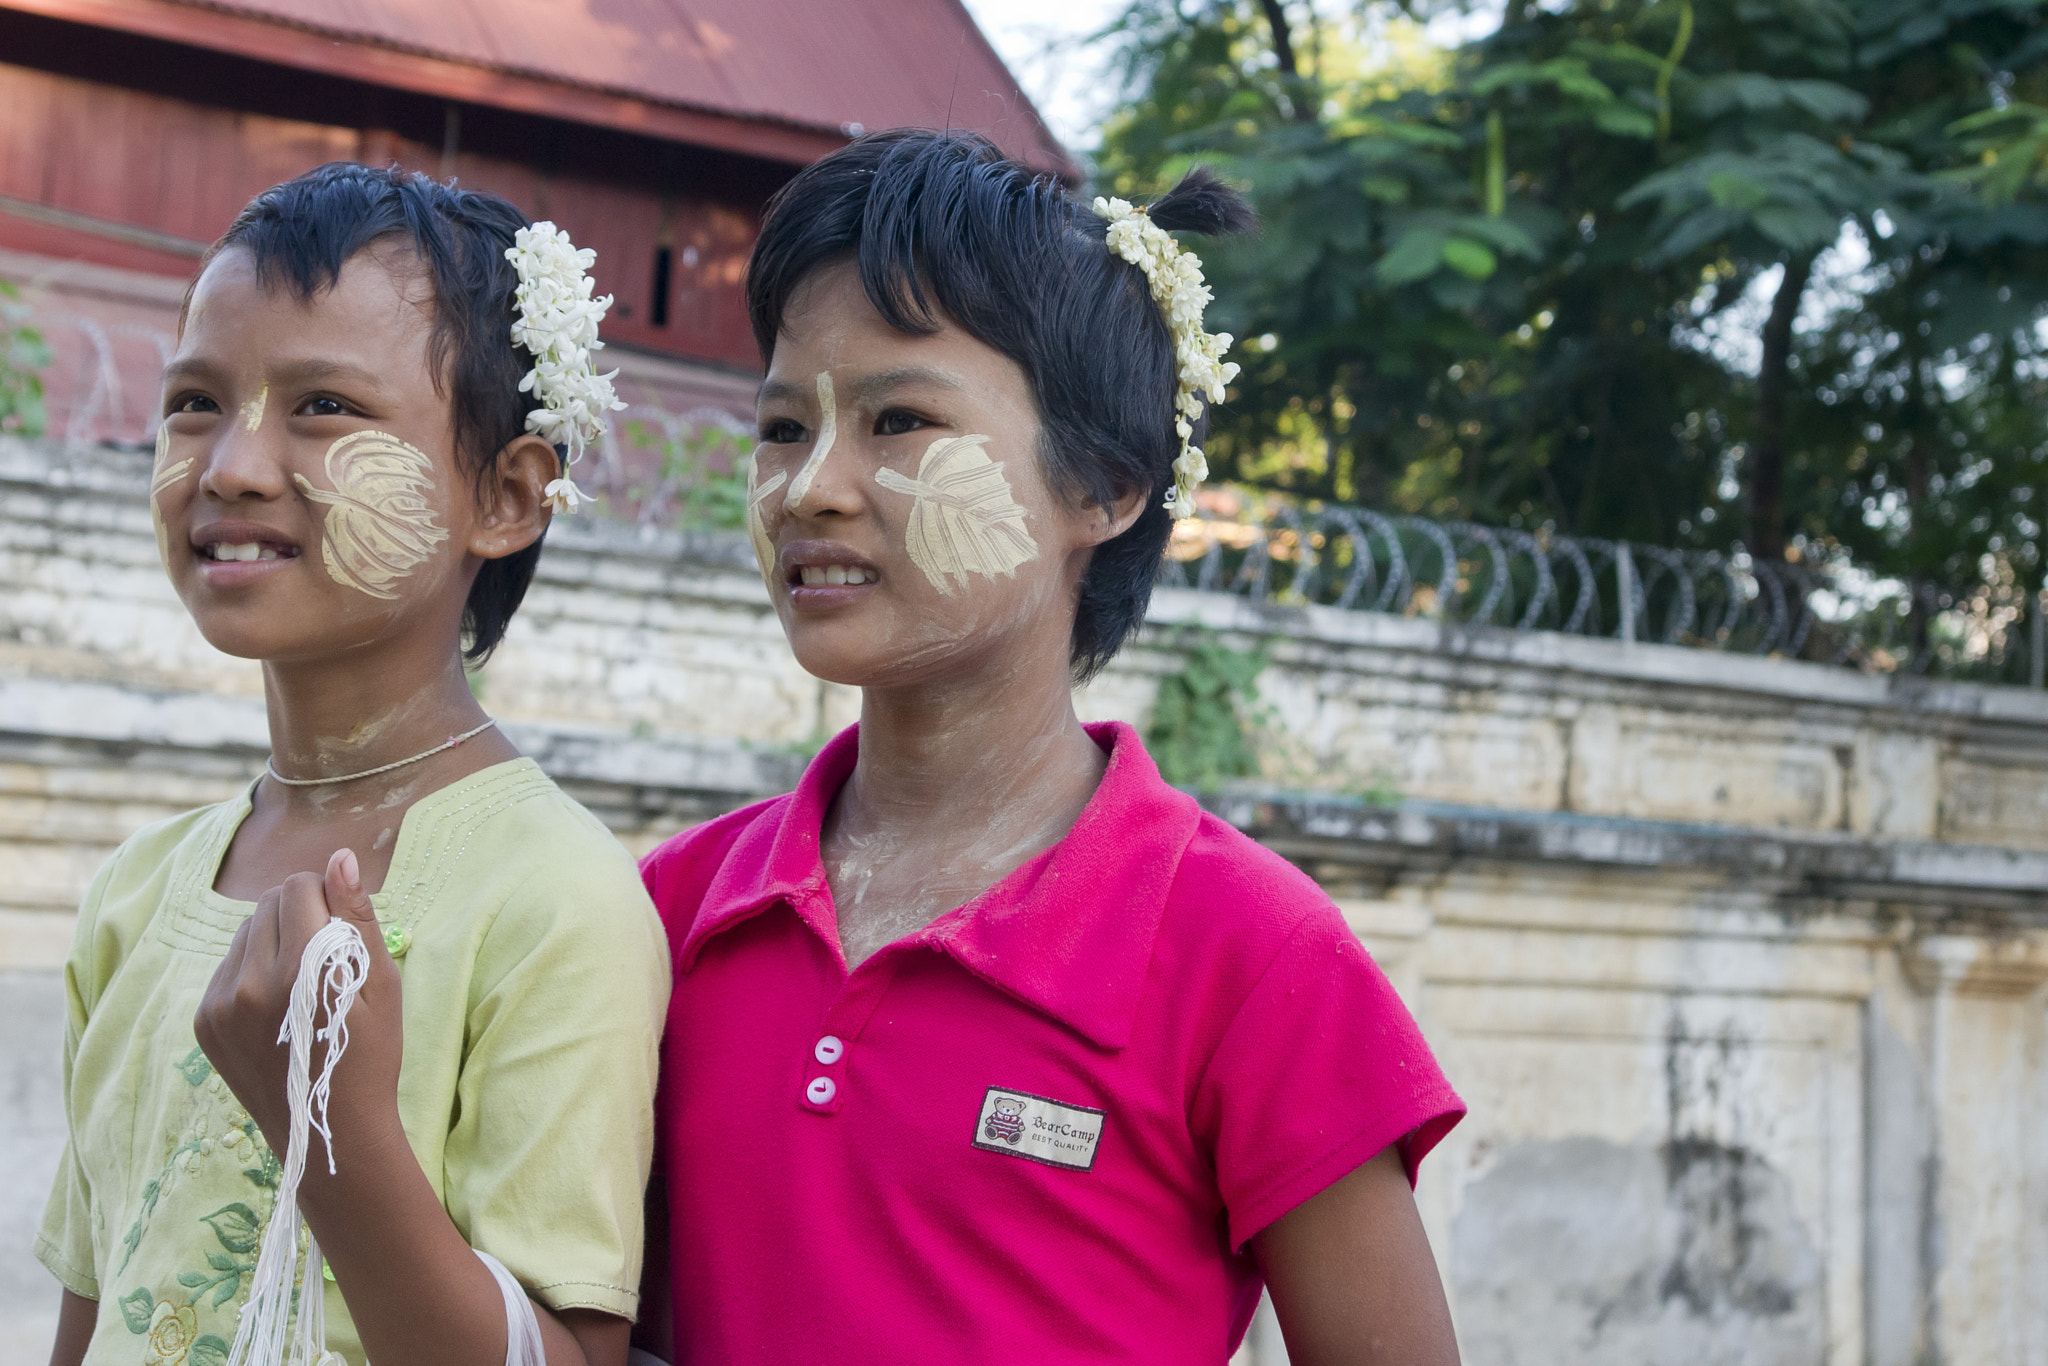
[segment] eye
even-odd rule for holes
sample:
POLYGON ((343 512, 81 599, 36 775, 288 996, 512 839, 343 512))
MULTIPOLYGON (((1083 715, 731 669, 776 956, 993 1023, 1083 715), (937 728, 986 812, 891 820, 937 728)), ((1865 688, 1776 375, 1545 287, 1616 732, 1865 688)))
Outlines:
POLYGON ((171 414, 220 412, 218 404, 212 398, 199 394, 186 394, 178 396, 172 400, 169 410, 171 414))
POLYGON ((928 420, 912 412, 901 409, 888 409, 880 414, 875 423, 874 434, 881 436, 899 436, 932 425, 928 420))
POLYGON ((326 395, 314 395, 301 402, 295 416, 344 416, 350 413, 350 407, 339 399, 326 395))
POLYGON ((784 444, 793 444, 805 439, 806 433, 801 424, 789 419, 776 419, 763 422, 759 430, 759 438, 763 443, 784 444))

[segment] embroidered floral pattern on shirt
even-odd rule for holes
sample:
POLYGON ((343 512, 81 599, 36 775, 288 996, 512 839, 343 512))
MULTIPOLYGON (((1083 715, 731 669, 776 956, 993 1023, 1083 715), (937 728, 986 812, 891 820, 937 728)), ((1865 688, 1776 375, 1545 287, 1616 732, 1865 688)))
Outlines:
POLYGON ((279 1180, 279 1164, 252 1118, 240 1106, 198 1046, 171 1065, 189 1089, 186 1118, 173 1133, 174 1142, 159 1174, 143 1187, 136 1219, 124 1237, 118 1276, 132 1260, 163 1196, 183 1179, 214 1163, 234 1163, 251 1189, 247 1200, 231 1200, 197 1219, 206 1229, 194 1247, 203 1262, 176 1273, 177 1289, 160 1298, 158 1287, 137 1287, 117 1300, 126 1327, 143 1340, 142 1366, 225 1366, 231 1344, 224 1335, 200 1332, 200 1313, 219 1310, 240 1294, 255 1268, 261 1235, 279 1180))
MULTIPOLYGON (((196 1366, 212 1354, 211 1345, 222 1341, 212 1334, 202 1338, 197 1332, 197 1312, 189 1306, 175 1307, 166 1301, 155 1306, 147 1333, 145 1366, 185 1366, 189 1360, 196 1366), (203 1350, 206 1357, 198 1357, 203 1350)), ((223 1343, 221 1356, 224 1361, 227 1346, 223 1343)))

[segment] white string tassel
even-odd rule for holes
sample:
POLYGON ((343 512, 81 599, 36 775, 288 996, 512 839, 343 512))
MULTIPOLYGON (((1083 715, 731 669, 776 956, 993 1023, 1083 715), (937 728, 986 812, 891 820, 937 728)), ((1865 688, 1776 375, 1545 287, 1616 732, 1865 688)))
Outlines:
POLYGON ((545 1353, 534 1308, 524 1289, 503 1264, 490 1254, 477 1248, 476 1255, 497 1279, 504 1301, 507 1320, 506 1366, 546 1366, 545 1353))
POLYGON ((346 1017, 366 980, 370 957, 357 928, 346 920, 332 919, 307 943, 277 1042, 290 1047, 287 1083, 290 1130, 275 1203, 227 1364, 230 1366, 344 1366, 340 1357, 325 1349, 324 1288, 317 1240, 309 1239, 304 1269, 300 1276, 298 1242, 301 1219, 296 1197, 305 1166, 310 1130, 317 1129, 325 1141, 330 1175, 335 1168, 328 1112, 333 1072, 347 1045, 346 1017), (311 1047, 316 1037, 328 1043, 317 1080, 312 1074, 311 1047), (289 1359, 285 1354, 295 1289, 300 1303, 289 1359), (324 1005, 329 1024, 315 1032, 315 1009, 324 1005))
MULTIPOLYGON (((302 1219, 296 1200, 312 1131, 318 1130, 326 1147, 329 1174, 336 1172, 329 1112, 333 1073, 347 1046, 346 1018, 367 978, 370 955, 355 925, 336 917, 314 935, 304 951, 278 1041, 290 1047, 287 1085, 290 1130, 275 1203, 227 1366, 347 1366, 341 1356, 326 1349, 322 1253, 309 1230, 302 1273, 297 1247, 302 1219), (312 1073, 311 1046, 316 1038, 328 1043, 317 1077, 312 1073), (315 1014, 324 1006, 329 1025, 315 1031, 315 1014)), ((492 1255, 476 1249, 476 1255, 497 1280, 505 1305, 507 1324, 506 1366, 547 1366, 533 1302, 507 1268, 492 1255)))
POLYGON ((328 1351, 326 1347, 324 1264, 317 1237, 309 1232, 304 1265, 305 1269, 299 1300, 299 1308, 289 1359, 289 1366, 347 1366, 345 1359, 338 1353, 328 1351))

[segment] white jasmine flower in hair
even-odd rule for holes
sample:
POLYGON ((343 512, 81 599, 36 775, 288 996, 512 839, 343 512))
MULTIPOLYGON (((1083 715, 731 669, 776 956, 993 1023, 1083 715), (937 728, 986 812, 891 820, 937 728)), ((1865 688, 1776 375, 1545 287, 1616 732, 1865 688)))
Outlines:
POLYGON ((567 514, 574 514, 583 502, 588 501, 588 496, 582 493, 572 480, 565 477, 549 482, 544 491, 544 501, 552 512, 567 514))
POLYGON ((612 296, 594 297, 594 283, 588 273, 597 258, 594 250, 576 248, 566 233, 544 220, 515 232, 515 245, 504 252, 518 274, 511 339, 531 355, 535 364, 519 383, 520 392, 532 394, 540 405, 527 413, 526 428, 566 451, 563 476, 548 485, 544 495, 553 510, 572 514, 586 498, 567 474, 589 444, 609 428, 604 414, 627 406, 617 398, 612 382, 617 372, 596 373, 590 356, 603 346, 598 329, 613 301, 612 296))
POLYGON ((1227 385, 1239 374, 1239 365, 1221 360, 1234 339, 1229 334, 1204 332, 1203 315, 1214 294, 1206 285, 1198 255, 1182 248, 1170 235, 1151 221, 1146 211, 1122 199, 1097 197, 1092 210, 1107 221, 1106 243, 1112 252, 1145 272, 1152 296, 1166 319, 1175 344, 1178 380, 1175 427, 1182 449, 1174 463, 1175 483, 1165 502, 1177 519, 1195 515, 1194 490, 1208 475, 1206 460, 1199 448, 1192 446, 1193 424, 1203 416, 1207 404, 1224 400, 1227 385))

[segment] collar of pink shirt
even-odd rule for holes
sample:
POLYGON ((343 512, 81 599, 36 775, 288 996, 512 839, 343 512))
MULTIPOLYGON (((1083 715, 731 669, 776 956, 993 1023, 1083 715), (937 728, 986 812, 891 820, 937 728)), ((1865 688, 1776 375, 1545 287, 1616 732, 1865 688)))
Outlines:
MULTIPOLYGON (((980 896, 875 956, 922 948, 944 951, 973 974, 1107 1048, 1121 1048, 1128 1042, 1166 902, 1201 815, 1194 799, 1166 785, 1129 724, 1110 722, 1087 726, 1088 734, 1110 754, 1103 780, 1066 838, 1035 856, 980 896)), ((858 757, 858 726, 836 735, 809 765, 794 792, 771 803, 740 835, 708 890, 675 961, 679 972, 689 972, 707 938, 778 903, 785 903, 839 955, 836 915, 820 854, 821 828, 831 801, 853 771, 858 757)))

